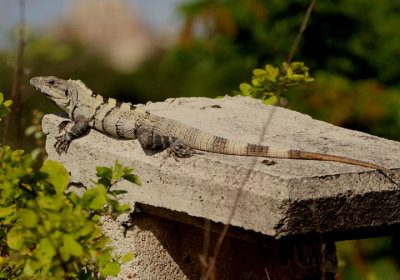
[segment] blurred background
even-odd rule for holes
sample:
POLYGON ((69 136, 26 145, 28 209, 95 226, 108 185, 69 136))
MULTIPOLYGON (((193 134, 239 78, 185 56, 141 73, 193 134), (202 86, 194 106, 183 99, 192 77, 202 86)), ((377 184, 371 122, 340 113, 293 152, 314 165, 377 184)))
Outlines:
MULTIPOLYGON (((309 3, 303 0, 116 0, 28 0, 24 1, 0 0, 0 90, 7 100, 11 96, 14 70, 17 64, 21 17, 25 24, 23 37, 25 41, 21 82, 20 118, 12 116, 7 143, 15 149, 22 148, 27 152, 34 151, 39 160, 43 145, 43 137, 39 131, 41 113, 58 112, 57 108, 29 85, 29 78, 36 76, 47 75, 83 80, 93 91, 125 101, 144 103, 148 101, 161 101, 169 97, 190 96, 214 97, 229 94, 238 89, 240 83, 250 81, 252 69, 264 67, 268 63, 277 66, 286 60, 309 3)), ((339 126, 362 131, 400 142, 400 1, 384 0, 379 1, 361 0, 327 0, 317 2, 293 61, 302 61, 308 66, 315 82, 289 89, 287 107, 339 126)), ((337 242, 340 270, 337 279, 400 279, 399 236, 341 242, 337 242)), ((4 122, 0 128, 0 135, 4 130, 4 122)))

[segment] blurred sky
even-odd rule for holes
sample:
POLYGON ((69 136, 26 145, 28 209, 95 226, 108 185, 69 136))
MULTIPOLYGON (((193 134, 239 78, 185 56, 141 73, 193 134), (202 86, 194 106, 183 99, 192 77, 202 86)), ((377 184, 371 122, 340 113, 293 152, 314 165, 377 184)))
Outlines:
MULTIPOLYGON (((136 13, 141 17, 142 21, 154 31, 161 31, 165 29, 171 30, 177 28, 179 21, 176 11, 177 5, 185 0, 124 0, 139 11, 136 13)), ((33 28, 43 28, 62 17, 68 12, 75 1, 71 0, 25 0, 26 5, 25 8, 26 21, 27 25, 33 28)), ((6 47, 9 45, 8 32, 18 24, 19 20, 19 0, 0 0, 0 47, 6 47)))

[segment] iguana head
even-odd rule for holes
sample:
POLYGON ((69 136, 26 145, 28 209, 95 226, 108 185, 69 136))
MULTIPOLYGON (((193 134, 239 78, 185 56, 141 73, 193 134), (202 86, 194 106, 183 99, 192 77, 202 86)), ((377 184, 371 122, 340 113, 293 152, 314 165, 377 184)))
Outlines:
POLYGON ((31 79, 30 82, 35 88, 46 95, 50 99, 62 110, 69 114, 72 109, 79 99, 83 99, 83 97, 78 95, 86 95, 88 91, 87 87, 80 81, 76 80, 68 80, 60 79, 51 75, 46 77, 36 77, 31 79))
POLYGON ((53 76, 49 76, 47 77, 35 77, 30 80, 30 84, 34 86, 38 90, 43 93, 57 105, 61 109, 66 112, 71 102, 71 96, 68 89, 68 81, 66 80, 60 79, 53 76))

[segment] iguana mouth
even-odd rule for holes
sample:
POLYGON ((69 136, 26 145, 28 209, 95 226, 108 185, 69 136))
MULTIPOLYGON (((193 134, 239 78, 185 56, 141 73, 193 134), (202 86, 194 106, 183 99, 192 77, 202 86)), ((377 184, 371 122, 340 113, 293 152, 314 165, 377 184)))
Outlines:
POLYGON ((45 95, 49 97, 49 93, 48 95, 45 91, 45 89, 42 84, 41 86, 42 80, 41 82, 40 78, 36 77, 31 79, 30 78, 30 83, 36 90, 40 91, 45 94, 45 95))

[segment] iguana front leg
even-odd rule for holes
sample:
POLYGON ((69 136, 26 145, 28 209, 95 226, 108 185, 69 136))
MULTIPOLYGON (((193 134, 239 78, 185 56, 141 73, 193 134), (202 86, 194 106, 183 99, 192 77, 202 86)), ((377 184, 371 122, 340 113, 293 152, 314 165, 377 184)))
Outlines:
POLYGON ((180 140, 174 137, 168 136, 159 135, 149 126, 140 126, 135 133, 136 137, 141 145, 143 149, 162 150, 167 149, 168 155, 172 155, 176 161, 178 157, 179 158, 184 158, 189 157, 195 154, 198 154, 198 152, 188 147, 180 140))
POLYGON ((66 133, 58 136, 56 138, 56 142, 54 146, 56 150, 59 155, 63 152, 67 152, 71 142, 75 139, 85 134, 89 127, 88 120, 83 116, 80 115, 76 116, 73 122, 73 126, 69 130, 65 129, 66 125, 71 121, 64 121, 60 123, 59 127, 59 131, 65 130, 66 133))

